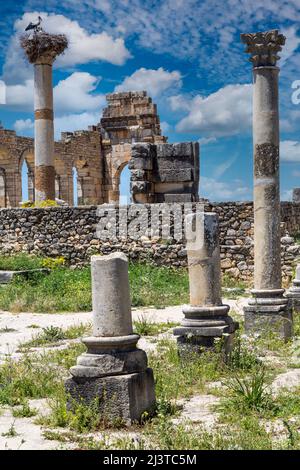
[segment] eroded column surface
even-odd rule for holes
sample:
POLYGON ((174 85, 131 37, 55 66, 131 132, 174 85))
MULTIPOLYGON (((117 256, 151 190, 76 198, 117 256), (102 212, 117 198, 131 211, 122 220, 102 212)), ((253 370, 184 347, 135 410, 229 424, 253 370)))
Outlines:
POLYGON ((54 136, 53 113, 53 96, 52 73, 52 57, 42 57, 34 64, 35 110, 35 197, 36 201, 42 201, 48 199, 55 200, 55 180, 54 157, 54 136))
POLYGON ((295 203, 300 203, 300 188, 294 188, 292 194, 292 201, 295 203))
POLYGON ((290 304, 294 310, 295 311, 299 313, 300 311, 300 265, 299 263, 296 267, 295 277, 292 282, 292 286, 287 290, 286 295, 290 302, 290 304))
POLYGON ((279 58, 277 54, 285 43, 285 37, 276 30, 241 35, 242 40, 247 46, 246 52, 251 54, 250 60, 253 65, 253 133, 254 165, 254 281, 253 298, 245 309, 245 326, 248 331, 257 331, 262 327, 278 328, 280 333, 286 336, 290 334, 290 313, 287 308, 287 302, 284 298, 281 279, 280 221, 279 151, 279 121, 278 98, 278 80, 279 68, 275 65, 279 58))
POLYGON ((63 53, 68 45, 67 38, 63 35, 51 35, 43 31, 39 31, 27 36, 21 38, 21 44, 26 53, 28 59, 30 63, 34 64, 34 99, 35 121, 35 201, 55 200, 55 180, 54 157, 54 137, 53 114, 53 95, 52 72, 52 66, 57 56, 63 53))
POLYGON ((219 235, 219 223, 217 214, 199 212, 186 217, 187 248, 190 294, 190 305, 183 307, 184 318, 180 327, 174 329, 174 335, 178 336, 178 346, 181 353, 190 351, 199 352, 202 347, 214 347, 215 339, 222 337, 226 332, 225 349, 229 351, 233 334, 238 326, 228 314, 230 307, 222 304, 221 291, 221 281, 219 235))
POLYGON ((139 420, 145 411, 151 412, 155 404, 154 380, 152 369, 148 368, 146 352, 136 347, 139 336, 133 333, 129 284, 128 275, 128 261, 126 255, 117 252, 106 256, 93 256, 91 260, 92 276, 93 322, 93 336, 82 339, 87 348, 87 352, 78 357, 76 366, 70 369, 72 378, 66 381, 66 391, 72 396, 68 406, 72 408, 72 400, 84 400, 87 404, 97 400, 99 405, 99 412, 110 422, 121 419, 127 425, 139 420))

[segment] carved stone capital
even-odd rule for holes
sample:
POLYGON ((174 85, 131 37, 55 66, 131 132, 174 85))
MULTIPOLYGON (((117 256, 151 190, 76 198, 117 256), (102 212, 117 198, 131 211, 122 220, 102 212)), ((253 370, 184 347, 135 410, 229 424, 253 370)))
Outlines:
POLYGON ((241 34, 241 41, 247 45, 245 52, 251 54, 250 60, 254 67, 271 66, 276 66, 276 62, 281 58, 277 54, 281 51, 286 39, 284 35, 278 33, 278 30, 269 30, 271 31, 253 33, 245 34, 241 34))
POLYGON ((40 31, 32 35, 28 34, 21 37, 20 42, 21 46, 24 50, 29 62, 34 64, 51 65, 55 61, 56 57, 62 54, 68 46, 68 41, 66 36, 62 34, 50 34, 40 31))

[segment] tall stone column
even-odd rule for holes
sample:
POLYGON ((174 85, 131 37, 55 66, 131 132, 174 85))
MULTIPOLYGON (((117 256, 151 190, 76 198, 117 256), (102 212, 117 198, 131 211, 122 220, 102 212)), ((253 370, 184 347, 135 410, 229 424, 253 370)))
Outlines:
POLYGON ((294 188, 292 194, 292 201, 295 203, 299 203, 300 201, 300 188, 294 188))
POLYGON ((148 368, 146 352, 136 347, 139 336, 133 333, 129 284, 128 275, 128 259, 123 253, 115 253, 105 256, 93 256, 91 262, 92 282, 93 318, 93 337, 82 338, 87 348, 87 352, 78 357, 77 365, 70 369, 72 378, 66 381, 66 389, 71 398, 69 405, 71 409, 73 400, 90 403, 98 399, 99 411, 104 418, 111 422, 121 419, 125 424, 130 424, 141 419, 144 412, 151 412, 155 405, 154 379, 152 369, 148 368))
POLYGON ((53 114, 53 96, 52 73, 52 66, 57 56, 63 53, 68 45, 68 41, 64 35, 51 35, 43 31, 39 31, 21 38, 21 44, 25 52, 30 63, 34 64, 34 89, 35 129, 35 200, 38 202, 43 201, 48 199, 55 200, 55 180, 54 157, 54 137, 53 114))
POLYGON ((228 315, 230 307, 222 304, 219 235, 219 227, 218 214, 199 212, 194 214, 189 214, 186 219, 188 268, 189 272, 190 304, 183 308, 184 318, 180 327, 174 328, 174 334, 177 338, 178 347, 181 354, 188 352, 199 352, 203 348, 214 348, 216 338, 225 338, 225 351, 229 352, 232 342, 233 334, 239 325, 228 315))
POLYGON ((254 288, 252 292, 253 296, 245 310, 245 327, 247 331, 258 331, 266 328, 275 329, 285 337, 290 336, 291 332, 291 314, 288 308, 288 302, 283 296, 284 292, 281 279, 280 210, 279 167, 279 121, 278 98, 278 80, 279 68, 275 65, 279 58, 277 54, 285 43, 285 37, 276 30, 248 34, 242 34, 241 39, 247 45, 246 52, 251 54, 250 60, 253 65, 253 133, 254 165, 254 288))

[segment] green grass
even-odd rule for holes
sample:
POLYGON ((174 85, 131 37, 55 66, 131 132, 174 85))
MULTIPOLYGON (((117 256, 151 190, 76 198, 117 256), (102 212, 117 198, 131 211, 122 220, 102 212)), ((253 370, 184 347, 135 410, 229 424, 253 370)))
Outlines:
POLYGON ((41 332, 35 336, 32 340, 20 344, 19 349, 20 350, 28 348, 45 346, 54 345, 64 340, 76 339, 81 337, 90 333, 92 327, 91 324, 84 324, 80 323, 82 324, 70 326, 68 329, 63 329, 59 327, 50 326, 50 327, 43 328, 41 332))
MULTIPOLYGON (((47 312, 88 311, 92 310, 91 291, 91 279, 90 268, 74 269, 60 266, 54 269, 46 276, 36 272, 29 280, 16 278, 10 283, 0 290, 0 309, 18 313, 23 311, 38 312, 47 312)), ((176 269, 165 267, 159 267, 140 263, 130 264, 129 271, 132 301, 132 306, 149 306, 164 307, 170 305, 175 305, 188 302, 188 277, 186 269, 176 269)), ((12 267, 22 259, 22 268, 28 268, 31 262, 37 263, 38 261, 20 254, 20 258, 11 257, 12 267)))
POLYGON ((153 322, 146 317, 145 315, 141 315, 135 322, 134 320, 134 332, 142 336, 154 336, 165 332, 179 325, 178 323, 173 322, 161 323, 157 323, 153 322))
MULTIPOLYGON (((157 350, 149 354, 149 365, 153 368, 156 384, 157 412, 155 417, 145 417, 144 426, 135 426, 132 430, 139 435, 136 440, 121 433, 119 438, 107 437, 111 425, 99 414, 96 401, 90 407, 81 402, 75 403, 72 411, 66 408, 67 398, 64 388, 64 380, 70 367, 75 363, 77 358, 85 349, 82 344, 73 344, 63 350, 52 350, 42 355, 32 354, 25 355, 18 361, 7 360, 0 368, 0 404, 13 406, 13 417, 31 417, 34 413, 27 402, 31 398, 48 398, 51 410, 50 415, 36 418, 36 423, 50 427, 44 434, 46 438, 57 440, 63 443, 74 442, 78 449, 159 449, 163 450, 200 449, 214 450, 237 449, 298 449, 300 445, 300 435, 293 419, 300 415, 300 388, 294 392, 283 392, 276 397, 270 398, 267 387, 269 377, 256 356, 256 349, 252 350, 251 345, 242 335, 236 339, 235 351, 229 359, 229 363, 225 365, 220 352, 205 352, 199 356, 191 355, 187 361, 180 362, 176 342, 162 338, 157 343, 157 350), (207 391, 207 385, 216 380, 229 384, 233 374, 237 379, 233 385, 221 391, 222 399, 220 407, 220 423, 215 425, 212 432, 208 432, 196 423, 172 424, 172 419, 178 412, 177 399, 188 397, 207 391), (262 419, 270 421, 279 419, 285 424, 286 432, 279 441, 272 440, 272 433, 266 431, 262 419), (105 431, 101 438, 86 437, 87 432, 105 431), (57 428, 61 428, 63 432, 57 432, 57 428)), ((115 422, 113 426, 120 429, 122 422, 115 422)))
POLYGON ((0 270, 13 270, 11 271, 34 269, 43 268, 43 258, 35 256, 31 256, 24 253, 16 255, 11 256, 5 255, 0 255, 0 270))

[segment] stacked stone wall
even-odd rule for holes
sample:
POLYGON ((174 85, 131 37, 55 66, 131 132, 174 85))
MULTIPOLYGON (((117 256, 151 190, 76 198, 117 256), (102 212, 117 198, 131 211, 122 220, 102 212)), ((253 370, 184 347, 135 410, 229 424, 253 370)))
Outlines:
MULTIPOLYGON (((0 254, 10 254, 23 252, 55 257, 63 256, 73 265, 83 265, 89 263, 90 256, 95 253, 107 254, 114 251, 120 250, 128 254, 131 259, 151 261, 158 265, 186 266, 186 254, 184 241, 177 241, 173 239, 161 239, 144 236, 137 240, 129 240, 121 237, 116 240, 100 240, 97 236, 96 231, 99 220, 96 205, 74 208, 69 207, 40 209, 0 209, 0 254)), ((220 228, 221 264, 222 272, 237 279, 251 281, 253 274, 253 206, 251 202, 206 203, 205 211, 215 211, 219 214, 220 228)), ((300 245, 296 244, 290 237, 285 236, 287 226, 290 231, 290 235, 297 235, 300 231, 300 204, 283 202, 281 207, 282 213, 282 241, 281 248, 283 276, 286 280, 291 278, 293 269, 300 256, 300 245)))

